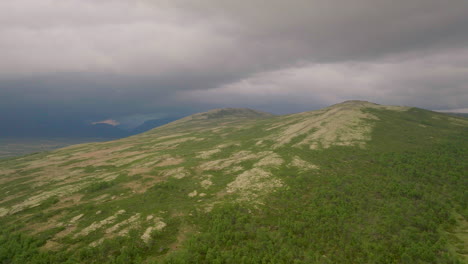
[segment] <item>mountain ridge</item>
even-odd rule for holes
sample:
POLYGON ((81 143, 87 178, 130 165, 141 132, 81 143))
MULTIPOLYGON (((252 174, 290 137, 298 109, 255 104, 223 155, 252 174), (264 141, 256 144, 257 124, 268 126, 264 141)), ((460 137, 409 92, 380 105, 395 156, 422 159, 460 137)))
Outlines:
POLYGON ((252 263, 261 263, 262 258, 274 263, 320 263, 326 261, 325 254, 335 263, 378 262, 391 258, 395 262, 423 260, 427 262, 447 263, 451 260, 463 258, 463 252, 452 248, 466 248, 466 241, 459 243, 461 231, 453 232, 454 239, 444 244, 439 242, 447 236, 439 230, 453 226, 458 220, 450 216, 455 212, 464 216, 463 189, 466 179, 462 177, 464 160, 467 120, 415 108, 379 105, 360 101, 348 101, 315 111, 279 116, 263 114, 253 110, 219 109, 191 116, 134 136, 109 142, 81 144, 53 151, 0 161, 0 224, 5 227, 6 244, 16 245, 17 233, 37 239, 37 249, 48 254, 30 253, 38 258, 48 258, 52 263, 74 259, 79 263, 102 262, 114 263, 126 258, 127 262, 197 263, 211 262, 241 263, 243 255, 252 263), (408 245, 421 245, 423 251, 408 245))

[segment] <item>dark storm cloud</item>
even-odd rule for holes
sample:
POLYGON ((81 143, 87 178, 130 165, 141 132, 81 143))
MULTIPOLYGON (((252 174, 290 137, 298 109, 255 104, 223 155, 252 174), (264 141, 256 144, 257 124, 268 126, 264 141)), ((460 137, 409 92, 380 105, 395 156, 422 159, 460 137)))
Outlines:
POLYGON ((468 49, 439 56, 431 56, 374 62, 347 62, 320 64, 312 64, 260 73, 250 77, 209 90, 201 90, 186 92, 182 95, 186 101, 211 102, 217 102, 221 105, 233 106, 241 102, 245 105, 257 105, 265 110, 274 111, 278 107, 280 112, 289 112, 310 110, 311 106, 322 107, 339 102, 357 98, 383 104, 389 104, 425 107, 431 109, 464 108, 468 99, 468 49))
POLYGON ((195 1, 175 0, 171 1, 87 0, 17 0, 0 2, 0 110, 11 117, 26 112, 43 112, 44 116, 57 115, 94 120, 159 112, 203 110, 216 106, 251 106, 281 112, 312 109, 345 99, 366 99, 382 103, 411 105, 442 109, 467 107, 468 31, 468 2, 464 0, 437 1, 433 0, 381 0, 247 1, 209 0, 195 1))
POLYGON ((393 1, 383 0, 351 0, 347 1, 327 0, 304 1, 258 0, 246 2, 225 0, 227 1, 211 1, 186 1, 180 6, 195 6, 195 10, 213 15, 222 15, 238 23, 238 31, 247 44, 257 44, 267 52, 271 50, 280 51, 278 57, 285 55, 301 59, 305 58, 324 61, 334 60, 339 61, 377 57, 398 52, 426 49, 433 47, 441 48, 463 46, 468 37, 466 26, 468 22, 468 2, 463 0, 440 1, 434 0, 397 0, 393 1))

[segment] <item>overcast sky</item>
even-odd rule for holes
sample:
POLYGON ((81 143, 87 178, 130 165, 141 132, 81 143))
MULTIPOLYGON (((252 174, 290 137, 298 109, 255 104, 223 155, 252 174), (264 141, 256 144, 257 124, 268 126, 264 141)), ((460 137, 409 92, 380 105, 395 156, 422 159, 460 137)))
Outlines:
POLYGON ((428 109, 468 109, 468 1, 464 0, 289 0, 252 0, 246 1, 216 0, 15 0, 0 2, 0 115, 2 120, 55 119, 75 119, 90 122, 112 119, 122 122, 136 118, 147 118, 201 111, 221 107, 247 107, 282 114, 315 109, 350 99, 367 100, 383 104, 416 106, 428 109))

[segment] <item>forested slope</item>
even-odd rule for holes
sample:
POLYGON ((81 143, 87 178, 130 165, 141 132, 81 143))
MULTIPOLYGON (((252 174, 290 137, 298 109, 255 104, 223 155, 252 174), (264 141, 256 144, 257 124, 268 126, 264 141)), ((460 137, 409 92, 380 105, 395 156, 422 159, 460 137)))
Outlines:
POLYGON ((284 116, 274 116, 249 110, 217 110, 183 119, 143 134, 113 142, 79 145, 56 151, 0 161, 0 223, 2 227, 0 238, 0 262, 7 263, 466 263, 468 251, 467 242, 468 120, 415 108, 381 106, 365 102, 351 101, 316 111, 284 116))

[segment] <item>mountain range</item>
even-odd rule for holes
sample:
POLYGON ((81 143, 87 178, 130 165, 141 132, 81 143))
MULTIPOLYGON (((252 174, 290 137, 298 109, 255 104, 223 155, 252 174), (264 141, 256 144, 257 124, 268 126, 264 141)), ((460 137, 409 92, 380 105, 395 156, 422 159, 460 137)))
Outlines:
POLYGON ((248 109, 227 108, 214 110, 186 117, 140 134, 108 142, 80 144, 52 151, 0 160, 0 263, 467 263, 468 249, 467 171, 468 165, 468 119, 411 107, 380 105, 363 101, 347 101, 320 110, 280 116, 248 109))

